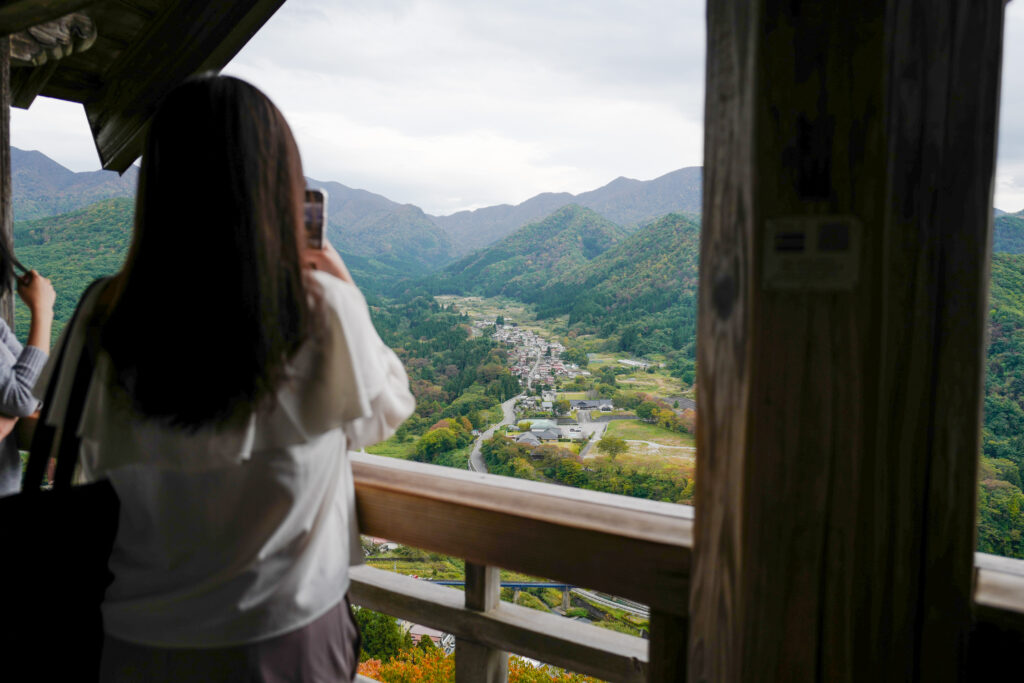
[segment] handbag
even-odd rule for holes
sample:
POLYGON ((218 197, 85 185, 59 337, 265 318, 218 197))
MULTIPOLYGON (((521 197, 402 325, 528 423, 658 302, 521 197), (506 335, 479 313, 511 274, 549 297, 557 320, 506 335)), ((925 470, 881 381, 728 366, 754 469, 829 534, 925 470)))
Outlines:
MULTIPOLYGON (((7 671, 34 672, 40 680, 97 681, 104 636, 100 604, 113 577, 107 566, 118 524, 119 503, 112 485, 106 480, 80 486, 71 485, 81 446, 77 430, 94 366, 99 339, 92 321, 85 321, 89 326, 80 358, 68 359, 70 342, 62 345, 48 384, 41 415, 34 434, 20 493, 0 499, 0 545, 3 549, 0 577, 4 597, 0 599, 5 626, 0 648, 7 671), (74 361, 77 365, 62 427, 58 429, 47 423, 61 372, 74 361), (42 488, 45 471, 54 453, 57 461, 51 488, 42 488)), ((96 281, 85 291, 68 328, 80 323, 80 310, 90 291, 103 281, 96 281)))

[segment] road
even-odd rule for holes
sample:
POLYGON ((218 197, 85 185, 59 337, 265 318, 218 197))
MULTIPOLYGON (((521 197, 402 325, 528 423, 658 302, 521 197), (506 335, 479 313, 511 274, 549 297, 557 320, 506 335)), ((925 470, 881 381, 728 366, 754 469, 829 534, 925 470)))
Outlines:
POLYGON ((577 414, 577 420, 584 435, 590 437, 588 443, 584 445, 580 453, 580 457, 585 458, 589 456, 590 451, 602 437, 607 428, 608 422, 596 422, 591 420, 591 411, 587 410, 579 410, 577 414))
POLYGON ((599 605, 624 611, 630 614, 644 618, 649 618, 650 614, 649 608, 645 605, 620 598, 613 598, 582 589, 574 588, 570 591, 599 605))
POLYGON ((515 416, 513 408, 515 402, 518 397, 514 397, 501 404, 503 415, 502 421, 497 424, 490 427, 479 436, 474 443, 467 467, 472 471, 487 473, 487 469, 481 451, 482 443, 486 440, 492 437, 497 427, 504 425, 510 425, 515 423, 515 416))
POLYGON ((542 355, 538 353, 534 364, 529 372, 527 376, 527 391, 533 390, 532 389, 533 374, 536 372, 538 366, 541 361, 542 355))

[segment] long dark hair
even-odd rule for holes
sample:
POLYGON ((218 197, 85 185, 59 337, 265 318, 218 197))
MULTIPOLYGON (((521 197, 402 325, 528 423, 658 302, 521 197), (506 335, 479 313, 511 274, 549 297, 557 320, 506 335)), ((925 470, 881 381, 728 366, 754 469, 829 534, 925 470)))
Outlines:
POLYGON ((256 87, 233 77, 203 76, 187 81, 168 94, 151 120, 139 178, 133 240, 124 266, 114 282, 110 312, 102 327, 101 342, 113 361, 117 379, 141 414, 191 429, 243 417, 282 382, 287 362, 311 332, 312 306, 304 288, 299 251, 305 185, 297 146, 282 113, 256 87))

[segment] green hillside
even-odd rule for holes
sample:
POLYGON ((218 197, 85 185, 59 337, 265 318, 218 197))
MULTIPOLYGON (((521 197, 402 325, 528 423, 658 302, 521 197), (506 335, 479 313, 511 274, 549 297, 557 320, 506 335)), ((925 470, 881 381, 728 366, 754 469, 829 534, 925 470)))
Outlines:
MULTIPOLYGON (((70 317, 82 292, 96 278, 114 273, 121 267, 130 241, 134 211, 134 198, 120 198, 101 201, 77 211, 47 218, 15 222, 14 241, 17 256, 27 267, 35 269, 52 280, 57 293, 54 334, 58 334, 70 317)), ((408 274, 396 266, 376 259, 347 254, 343 256, 360 286, 372 294, 384 285, 408 274)), ((19 301, 16 316, 16 332, 23 340, 28 334, 29 312, 19 301)))
POLYGON ((993 228, 994 233, 993 242, 993 253, 1004 253, 1019 254, 1024 253, 1024 215, 1017 213, 1015 214, 1005 214, 995 217, 993 228))
POLYGON ((979 466, 979 507, 978 550, 1024 558, 1024 525, 1021 471, 1024 467, 1024 254, 994 254, 992 262, 992 275, 990 287, 990 345, 988 350, 985 389, 985 410, 982 443, 983 454, 979 466))
POLYGON ((410 205, 397 205, 394 209, 369 213, 348 224, 340 225, 335 221, 328 222, 328 237, 340 252, 353 255, 381 266, 379 274, 383 276, 394 270, 406 276, 424 274, 451 260, 452 246, 449 236, 437 226, 417 207, 410 205))
MULTIPOLYGON (((635 354, 665 354, 674 373, 690 382, 694 359, 699 226, 693 218, 677 214, 667 215, 626 238, 619 227, 589 210, 571 205, 444 270, 426 283, 437 291, 506 295, 535 304, 541 316, 567 315, 571 332, 596 334, 635 354)), ((990 329, 978 498, 978 550, 1024 558, 1024 497, 1021 471, 1024 467, 1024 254, 997 253, 992 260, 990 329)), ((498 400, 518 391, 490 340, 470 337, 466 318, 431 301, 403 294, 390 301, 372 297, 375 323, 408 364, 418 400, 418 417, 405 431, 419 434, 433 419, 469 415, 475 420, 498 400)), ((121 265, 130 240, 133 206, 131 199, 109 199, 72 213, 15 224, 15 247, 20 259, 53 280, 58 293, 56 331, 66 323, 82 290, 97 277, 115 272, 121 265)), ((363 286, 373 290, 380 272, 397 277, 401 270, 374 258, 349 256, 349 261, 363 286)), ((16 329, 23 340, 27 334, 28 312, 21 308, 16 329)), ((1012 247, 1004 220, 1000 249, 1012 247)))
MULTIPOLYGON (((14 244, 19 260, 52 280, 57 293, 54 332, 55 336, 69 319, 83 290, 96 278, 115 273, 123 262, 130 240, 135 200, 128 198, 102 200, 81 210, 52 217, 14 223, 14 244)), ((29 317, 27 309, 20 303, 16 315, 16 332, 22 340, 27 336, 29 317)))
POLYGON ((625 230, 605 219, 593 211, 576 205, 568 205, 557 210, 542 221, 524 226, 491 247, 478 251, 450 265, 424 282, 425 286, 434 293, 479 294, 490 296, 502 295, 522 299, 529 297, 551 280, 597 257, 621 241, 626 235, 625 230))
MULTIPOLYGON (((618 349, 640 355, 681 352, 683 358, 694 359, 696 332, 696 303, 700 226, 694 218, 678 214, 669 214, 649 225, 591 261, 565 271, 525 297, 527 301, 537 304, 539 318, 568 314, 570 326, 582 332, 617 338, 618 349)), ((686 370, 692 369, 692 363, 682 363, 686 370)))

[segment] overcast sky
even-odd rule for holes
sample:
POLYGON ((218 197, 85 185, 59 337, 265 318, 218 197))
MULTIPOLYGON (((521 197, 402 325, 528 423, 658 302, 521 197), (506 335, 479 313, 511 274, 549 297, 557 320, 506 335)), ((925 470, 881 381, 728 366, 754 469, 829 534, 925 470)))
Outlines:
MULTIPOLYGON (((256 83, 285 111, 299 142, 307 176, 373 191, 437 214, 501 203, 517 203, 543 191, 581 192, 601 186, 619 176, 648 180, 678 168, 702 164, 704 4, 693 0, 520 0, 498 3, 445 0, 289 0, 224 71, 256 83)), ((1010 211, 1024 210, 1024 71, 1010 66, 1024 63, 1024 42, 1009 37, 1024 34, 1024 0, 1008 5, 1000 148, 995 206, 1010 211)), ((81 107, 40 97, 29 112, 12 112, 12 145, 24 149, 38 149, 74 171, 95 170, 99 165, 81 107)))

